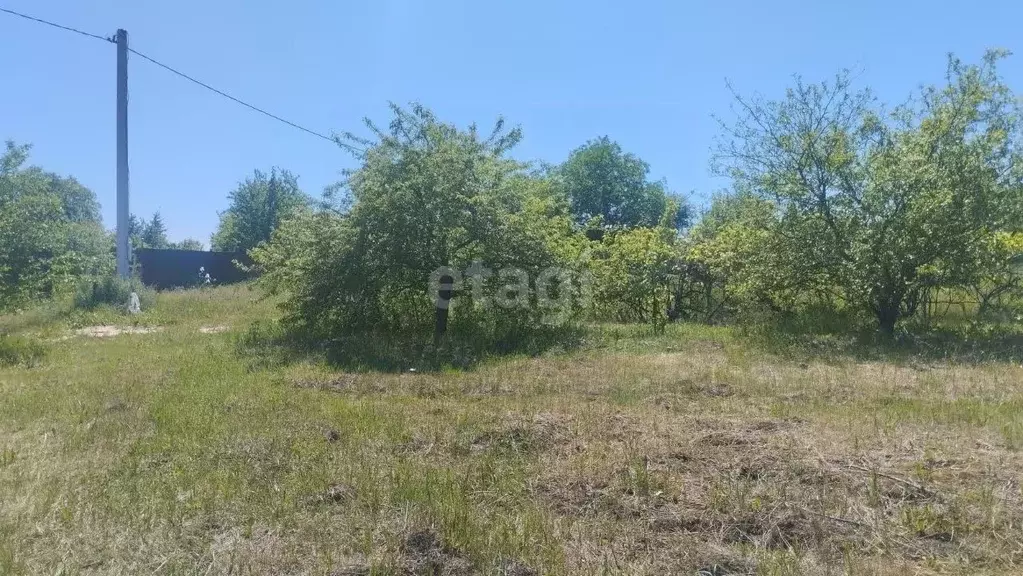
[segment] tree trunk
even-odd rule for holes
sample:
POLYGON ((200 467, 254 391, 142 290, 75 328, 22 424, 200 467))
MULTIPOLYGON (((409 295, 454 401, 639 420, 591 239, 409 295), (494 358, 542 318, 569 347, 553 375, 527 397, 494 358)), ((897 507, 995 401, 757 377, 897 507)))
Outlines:
POLYGON ((888 302, 877 307, 875 314, 878 321, 878 327, 881 332, 887 335, 893 335, 895 326, 900 316, 900 304, 888 302))
POLYGON ((444 275, 440 277, 440 286, 439 295, 435 311, 435 321, 434 344, 438 346, 447 330, 450 304, 453 294, 453 290, 454 278, 449 275, 444 275))

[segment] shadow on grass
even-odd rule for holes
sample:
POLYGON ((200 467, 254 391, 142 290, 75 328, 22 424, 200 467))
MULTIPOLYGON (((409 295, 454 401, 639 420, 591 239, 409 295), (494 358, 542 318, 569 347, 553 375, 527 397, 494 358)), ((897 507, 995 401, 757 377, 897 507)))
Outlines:
POLYGON ((913 364, 924 362, 949 362, 965 364, 1004 362, 1023 364, 1023 326, 966 324, 940 327, 907 326, 892 335, 884 335, 863 324, 764 324, 757 327, 727 327, 680 323, 656 332, 645 325, 527 326, 497 329, 492 326, 454 325, 441 345, 434 346, 428 330, 350 334, 323 340, 311 340, 277 322, 259 322, 238 338, 237 349, 253 370, 309 360, 323 362, 345 371, 426 372, 453 369, 471 369, 488 360, 508 356, 534 356, 560 354, 583 350, 643 354, 686 350, 686 344, 709 343, 713 346, 757 350, 795 361, 818 360, 837 362, 853 360, 913 364))
POLYGON ((1013 325, 963 325, 965 326, 924 328, 920 327, 904 328, 889 336, 867 328, 842 332, 821 332, 773 330, 748 331, 744 334, 754 345, 779 356, 804 359, 808 358, 832 360, 853 359, 861 361, 882 361, 898 363, 911 363, 925 361, 939 361, 972 364, 991 362, 1023 363, 1023 326, 1013 325))
POLYGON ((534 356, 562 353, 583 346, 585 330, 577 326, 537 327, 496 333, 453 328, 438 346, 433 344, 431 335, 418 332, 398 333, 370 333, 350 334, 329 339, 312 341, 276 322, 258 322, 239 337, 236 342, 239 355, 248 360, 251 369, 269 368, 301 361, 324 361, 333 367, 349 371, 403 372, 407 371, 430 372, 448 369, 472 369, 488 359, 511 356, 534 356))

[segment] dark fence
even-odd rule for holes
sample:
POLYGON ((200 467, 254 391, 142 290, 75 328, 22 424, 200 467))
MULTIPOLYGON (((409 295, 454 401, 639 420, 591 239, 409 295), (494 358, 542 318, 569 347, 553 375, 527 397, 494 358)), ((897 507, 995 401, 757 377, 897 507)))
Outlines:
POLYGON ((142 282, 146 285, 161 289, 191 286, 199 284, 199 271, 202 267, 210 276, 213 284, 226 284, 247 280, 251 275, 234 265, 235 260, 245 265, 250 265, 251 261, 244 252, 222 252, 164 249, 139 249, 134 252, 142 282))

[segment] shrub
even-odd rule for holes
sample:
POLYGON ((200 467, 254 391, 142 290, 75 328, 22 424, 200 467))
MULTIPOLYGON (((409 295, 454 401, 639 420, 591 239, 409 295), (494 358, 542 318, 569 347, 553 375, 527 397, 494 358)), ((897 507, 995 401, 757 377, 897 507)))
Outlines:
MULTIPOLYGON (((410 112, 396 107, 390 133, 378 130, 379 142, 366 142, 367 152, 358 155, 363 164, 343 183, 344 197, 319 213, 298 216, 282 223, 270 240, 249 252, 262 275, 257 282, 271 293, 282 294, 283 322, 295 338, 312 344, 329 342, 347 358, 365 356, 399 364, 433 354, 432 349, 463 343, 493 342, 495 350, 534 348, 550 341, 544 320, 555 315, 561 323, 574 320, 573 298, 563 297, 556 306, 540 305, 537 288, 510 278, 539 280, 547 270, 562 270, 573 277, 584 237, 574 233, 567 203, 549 179, 527 172, 526 167, 506 157, 506 152, 519 138, 518 130, 504 131, 500 122, 489 139, 437 121, 429 111, 417 106, 410 112), (437 312, 430 283, 441 270, 452 270, 467 279, 453 291, 451 309, 437 312), (503 298, 510 291, 517 299, 503 298)), ((564 297, 577 293, 576 283, 558 281, 540 285, 564 297)))
POLYGON ((0 334, 0 366, 24 365, 30 367, 37 365, 46 356, 46 348, 39 341, 20 336, 0 334))
POLYGON ((594 311, 597 318, 623 322, 644 322, 657 326, 665 323, 674 280, 677 276, 676 267, 681 255, 675 244, 674 230, 666 227, 654 228, 638 228, 614 231, 605 235, 602 241, 596 245, 591 266, 594 278, 594 311))
POLYGON ((125 308, 129 301, 131 292, 135 292, 139 297, 142 310, 147 310, 155 304, 155 291, 143 285, 139 279, 135 278, 125 280, 115 276, 107 276, 100 278, 90 278, 79 283, 74 296, 74 308, 90 310, 104 304, 120 308, 125 308))
POLYGON ((95 194, 72 178, 67 178, 25 165, 30 147, 7 142, 6 147, 0 142, 0 310, 22 309, 37 301, 66 295, 72 291, 78 279, 86 275, 100 274, 113 267, 111 236, 104 231, 95 194))

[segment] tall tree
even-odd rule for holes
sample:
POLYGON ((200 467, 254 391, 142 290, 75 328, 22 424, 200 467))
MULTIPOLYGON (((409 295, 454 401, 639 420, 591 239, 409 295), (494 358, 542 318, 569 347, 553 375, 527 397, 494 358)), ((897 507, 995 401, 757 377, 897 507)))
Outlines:
MULTIPOLYGON (((253 251, 253 257, 264 272, 259 282, 273 290, 286 293, 287 319, 311 335, 322 338, 362 332, 387 331, 393 334, 412 334, 433 324, 436 311, 428 282, 438 270, 474 271, 474 278, 491 287, 503 279, 495 272, 508 267, 535 275, 550 265, 569 266, 564 255, 572 251, 573 231, 568 211, 548 180, 527 175, 523 166, 506 155, 521 137, 518 129, 507 130, 500 120, 488 137, 440 121, 428 110, 416 104, 410 109, 393 106, 394 117, 387 130, 368 123, 377 138, 342 142, 366 151, 357 154, 362 165, 338 188, 348 192, 341 206, 285 223, 271 242, 253 251)), ((477 316, 510 327, 537 326, 540 309, 508 306, 477 316)), ((481 302, 456 289, 454 312, 464 311, 469 319, 481 302)))
POLYGON ((914 314, 924 292, 937 284, 961 284, 979 272, 977 253, 984 251, 992 232, 1020 230, 1023 172, 1020 168, 1020 105, 996 71, 997 62, 1007 54, 993 50, 977 66, 949 57, 946 86, 926 88, 917 99, 886 114, 867 91, 853 91, 849 74, 840 74, 834 82, 817 84, 796 83, 783 100, 773 102, 736 96, 742 115, 728 127, 715 159, 720 173, 734 177, 740 187, 774 204, 778 223, 769 232, 783 236, 801 264, 822 271, 820 281, 839 289, 844 300, 873 314, 881 331, 891 332, 900 319, 914 314))
POLYGON ((564 187, 577 223, 584 226, 593 223, 608 227, 652 227, 658 225, 666 208, 672 206, 671 222, 677 228, 682 228, 686 223, 688 213, 684 203, 677 197, 674 205, 668 204, 669 196, 662 181, 647 181, 649 170, 647 163, 632 154, 624 152, 618 143, 605 136, 588 142, 572 152, 569 158, 556 170, 564 187))
POLYGON ((32 299, 48 296, 70 288, 83 275, 106 273, 112 270, 112 240, 102 227, 95 195, 71 178, 64 178, 35 167, 24 167, 31 147, 7 142, 5 151, 0 156, 0 308, 15 306, 32 299))
POLYGON ((257 170, 230 194, 231 206, 221 214, 219 226, 211 239, 211 249, 221 251, 246 251, 268 240, 283 221, 309 209, 311 201, 300 189, 296 177, 288 171, 272 168, 269 174, 257 170))
POLYGON ((144 247, 158 249, 165 249, 169 247, 169 242, 167 236, 167 232, 160 213, 157 210, 153 215, 150 221, 144 225, 141 235, 142 243, 144 247))

